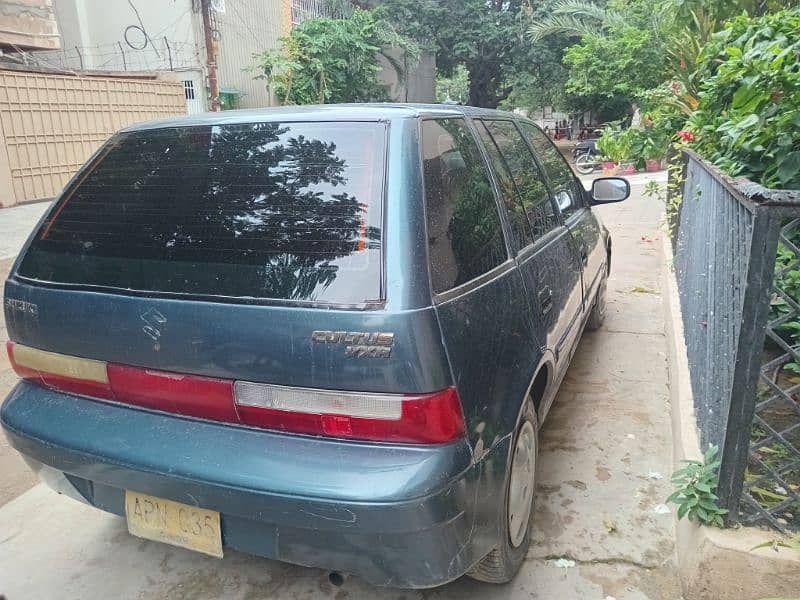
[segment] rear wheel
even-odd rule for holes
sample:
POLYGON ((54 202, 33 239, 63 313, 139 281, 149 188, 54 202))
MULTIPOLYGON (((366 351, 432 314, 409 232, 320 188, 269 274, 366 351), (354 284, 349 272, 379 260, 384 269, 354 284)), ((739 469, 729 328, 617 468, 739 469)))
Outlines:
POLYGON ((598 163, 590 153, 586 153, 577 157, 575 163, 576 169, 579 173, 584 175, 592 173, 595 169, 598 163))
POLYGON ((506 494, 502 512, 503 534, 496 547, 477 564, 467 575, 479 581, 493 583, 506 583, 512 579, 523 563, 530 544, 530 525, 533 509, 536 461, 538 450, 538 430, 536 414, 532 402, 528 401, 513 440, 510 465, 507 470, 506 481, 506 494))
POLYGON ((591 331, 597 330, 603 325, 606 315, 606 301, 607 279, 607 275, 604 275, 601 281, 600 286, 597 292, 593 306, 587 321, 586 328, 591 331))

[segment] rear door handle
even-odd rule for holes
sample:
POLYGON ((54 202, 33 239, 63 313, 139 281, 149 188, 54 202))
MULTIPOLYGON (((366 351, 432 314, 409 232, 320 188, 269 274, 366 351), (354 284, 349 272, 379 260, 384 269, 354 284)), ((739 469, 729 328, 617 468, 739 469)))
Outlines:
POLYGON ((552 291, 549 287, 545 287, 539 291, 538 296, 541 311, 543 315, 547 314, 552 310, 553 304, 552 291))

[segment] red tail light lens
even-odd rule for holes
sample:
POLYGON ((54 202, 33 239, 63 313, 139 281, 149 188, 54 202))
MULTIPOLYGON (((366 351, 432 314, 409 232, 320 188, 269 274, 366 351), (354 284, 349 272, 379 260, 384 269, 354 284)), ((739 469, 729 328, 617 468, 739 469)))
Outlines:
POLYGON ((20 377, 63 392, 110 400, 190 416, 303 434, 387 442, 426 443, 446 443, 464 435, 465 426, 457 391, 451 387, 435 393, 418 395, 400 395, 320 390, 227 380, 146 369, 53 353, 9 342, 7 348, 12 366, 20 377))
POLYGON ((148 408, 202 418, 237 423, 238 419, 233 400, 233 381, 151 370, 109 363, 107 367, 109 382, 115 400, 148 408))

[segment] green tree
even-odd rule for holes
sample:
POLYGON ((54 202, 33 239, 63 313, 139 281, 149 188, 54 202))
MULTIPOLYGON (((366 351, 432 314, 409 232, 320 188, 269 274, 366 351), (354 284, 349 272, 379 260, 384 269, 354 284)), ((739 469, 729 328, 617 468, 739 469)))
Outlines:
POLYGON ((568 48, 563 61, 570 67, 569 77, 566 83, 566 92, 595 104, 627 106, 646 90, 658 86, 670 73, 669 64, 661 43, 654 31, 624 25, 611 28, 607 34, 586 34, 580 43, 568 48))
POLYGON ((604 23, 609 19, 623 18, 621 14, 617 14, 612 11, 607 11, 604 5, 591 0, 556 0, 548 9, 547 13, 536 18, 532 18, 527 30, 530 40, 535 43, 552 36, 563 35, 569 38, 579 38, 589 34, 600 34, 604 23))
POLYGON ((380 6, 385 8, 390 19, 400 31, 419 41, 436 54, 437 70, 446 77, 452 76, 457 66, 463 64, 469 75, 469 105, 495 108, 512 93, 514 78, 521 72, 527 72, 533 63, 530 59, 530 44, 524 43, 522 36, 526 23, 524 9, 527 4, 526 0, 382 0, 380 6))
POLYGON ((254 69, 260 72, 258 78, 266 79, 272 90, 283 104, 300 104, 378 101, 388 99, 388 89, 377 80, 380 67, 378 55, 382 53, 402 77, 402 70, 395 60, 385 54, 384 49, 391 47, 401 47, 416 60, 418 49, 415 44, 397 33, 382 16, 382 11, 355 8, 335 18, 323 17, 304 21, 293 29, 290 34, 280 40, 281 46, 278 51, 266 51, 253 57, 257 62, 254 69))
POLYGON ((455 101, 464 104, 468 103, 469 97, 469 76, 466 68, 462 65, 458 65, 453 71, 452 77, 438 76, 436 82, 436 96, 437 102, 455 101))

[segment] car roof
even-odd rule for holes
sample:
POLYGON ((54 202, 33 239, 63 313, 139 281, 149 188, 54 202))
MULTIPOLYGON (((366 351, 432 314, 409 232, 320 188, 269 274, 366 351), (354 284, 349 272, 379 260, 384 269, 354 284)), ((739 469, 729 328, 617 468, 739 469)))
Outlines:
POLYGON ((138 123, 121 130, 125 132, 164 128, 278 121, 284 122, 297 121, 381 121, 402 118, 462 116, 519 116, 508 112, 460 105, 397 103, 372 103, 368 104, 340 104, 293 106, 209 112, 138 123))

